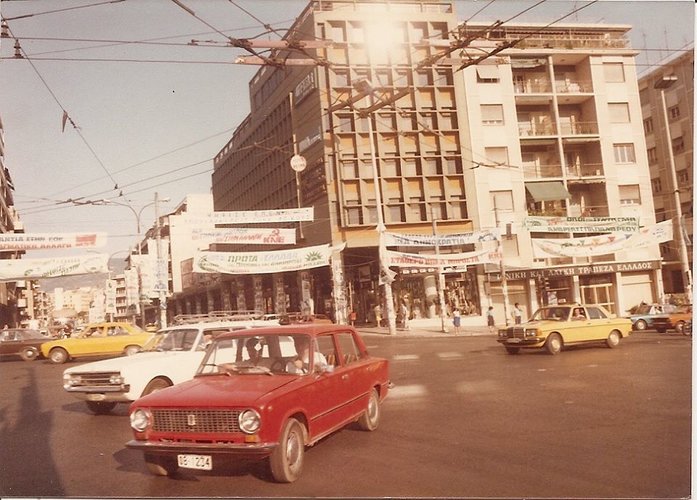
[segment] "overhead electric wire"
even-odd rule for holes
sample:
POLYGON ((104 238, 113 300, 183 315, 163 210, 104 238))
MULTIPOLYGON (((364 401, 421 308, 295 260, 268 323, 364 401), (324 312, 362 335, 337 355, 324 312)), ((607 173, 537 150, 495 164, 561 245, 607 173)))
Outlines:
POLYGON ((35 17, 41 15, 49 14, 68 11, 80 9, 91 7, 124 2, 126 0, 110 0, 97 3, 79 6, 70 7, 48 11, 41 12, 21 15, 7 18, 2 16, 2 20, 7 21, 12 21, 26 18, 35 17))

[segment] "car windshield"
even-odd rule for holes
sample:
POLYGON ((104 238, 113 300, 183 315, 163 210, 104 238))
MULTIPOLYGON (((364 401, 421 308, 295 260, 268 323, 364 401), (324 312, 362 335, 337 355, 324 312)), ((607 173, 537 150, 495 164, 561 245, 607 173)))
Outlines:
POLYGON ((540 309, 535 312, 530 321, 552 320, 553 321, 564 321, 568 320, 570 307, 546 307, 540 309))
POLYGON ((198 330, 194 328, 187 329, 162 330, 156 333, 143 347, 142 351, 177 351, 190 350, 196 340, 198 330))
POLYGON ((198 370, 196 375, 237 374, 268 374, 307 373, 299 368, 296 372, 294 363, 305 354, 305 363, 309 366, 308 350, 303 351, 303 346, 312 344, 308 335, 284 335, 276 334, 258 335, 250 334, 221 339, 213 340, 198 370))

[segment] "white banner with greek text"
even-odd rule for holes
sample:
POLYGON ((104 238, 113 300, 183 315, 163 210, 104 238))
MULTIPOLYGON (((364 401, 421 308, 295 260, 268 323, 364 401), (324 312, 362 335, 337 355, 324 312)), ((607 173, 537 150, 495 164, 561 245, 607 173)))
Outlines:
POLYGON ((529 231, 552 232, 573 232, 584 233, 613 232, 634 233, 639 231, 639 217, 553 217, 529 216, 524 219, 523 225, 529 231))
POLYGON ((384 242, 385 246, 437 246, 441 247, 462 245, 480 243, 488 241, 495 241, 500 240, 500 229, 493 229, 457 234, 431 235, 405 234, 400 234, 388 232, 384 232, 384 242))
POLYGON ((38 250, 55 249, 78 248, 92 248, 105 246, 107 237, 105 233, 57 233, 53 234, 49 233, 4 233, 0 235, 0 251, 11 250, 38 250))
POLYGON ((211 244, 296 244, 296 229, 292 228, 230 228, 206 229, 194 228, 192 231, 192 241, 201 240, 211 244))
POLYGON ((0 281, 48 278, 73 275, 108 273, 108 254, 93 254, 92 255, 34 259, 0 259, 0 281))
POLYGON ((577 257, 585 257, 601 255, 644 247, 673 240, 673 234, 672 221, 668 220, 660 223, 642 228, 637 233, 615 233, 590 237, 557 239, 532 239, 534 258, 577 257))
POLYGON ((301 207, 303 208, 267 210, 247 211, 226 211, 214 212, 203 215, 192 215, 182 214, 180 219, 182 223, 195 225, 216 224, 243 224, 314 221, 314 207, 301 207))
POLYGON ((417 254, 398 252, 389 250, 385 250, 386 264, 389 266, 408 267, 423 268, 449 267, 464 270, 469 265, 497 262, 501 261, 501 254, 498 250, 494 251, 488 250, 473 252, 449 254, 417 254))

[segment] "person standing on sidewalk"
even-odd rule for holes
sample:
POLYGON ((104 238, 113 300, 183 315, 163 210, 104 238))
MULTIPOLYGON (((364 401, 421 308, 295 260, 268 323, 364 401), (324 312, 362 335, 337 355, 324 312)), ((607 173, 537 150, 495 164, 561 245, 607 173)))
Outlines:
POLYGON ((512 314, 514 320, 514 324, 518 325, 522 323, 522 316, 523 312, 518 302, 516 302, 513 309, 512 314))
POLYGON ((459 308, 456 307, 453 312, 453 319, 454 331, 455 335, 460 333, 461 319, 461 314, 459 308))
POLYGON ((376 321, 376 326, 380 328, 382 321, 382 309, 379 303, 375 305, 374 309, 374 313, 376 321))
POLYGON ((496 334, 494 315, 494 310, 493 306, 489 306, 486 316, 487 318, 487 325, 490 333, 494 334, 495 332, 496 334))

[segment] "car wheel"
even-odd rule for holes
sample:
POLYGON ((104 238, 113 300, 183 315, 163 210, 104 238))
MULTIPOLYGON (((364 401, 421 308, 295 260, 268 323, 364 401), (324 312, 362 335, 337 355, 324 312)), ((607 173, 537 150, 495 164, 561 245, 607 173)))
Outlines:
POLYGON ((66 350, 62 348, 55 348, 50 351, 49 355, 49 359, 52 363, 56 364, 60 364, 64 363, 68 360, 69 356, 66 350))
POLYGON ((139 346, 135 345, 130 345, 132 346, 127 346, 124 351, 125 355, 130 356, 140 352, 141 348, 139 346))
POLYGON ((90 411, 97 415, 107 414, 116 407, 116 402, 90 401, 85 401, 90 411))
POLYGON ((641 331, 645 330, 647 329, 647 325, 646 321, 639 319, 641 320, 637 320, 635 324, 635 329, 641 331))
POLYGON ((157 476, 169 476, 175 474, 178 469, 178 466, 173 457, 167 457, 154 455, 145 453, 144 455, 144 459, 147 468, 150 473, 157 476))
POLYGON ((20 357, 25 361, 31 361, 35 360, 38 356, 39 355, 38 350, 34 347, 24 347, 20 352, 20 357))
POLYGON ((367 431, 373 431, 378 428, 380 417, 380 409, 379 396, 377 391, 374 387, 371 392, 367 407, 363 414, 359 417, 358 424, 361 429, 367 431))
POLYGON ((167 380, 163 378, 156 378, 151 380, 145 388, 141 396, 145 396, 154 392, 171 386, 172 384, 167 380))
POLYGON ((295 419, 291 417, 285 424, 281 433, 279 443, 270 456, 270 467, 273 478, 278 482, 288 483, 293 482, 299 477, 302 470, 304 458, 304 433, 303 426, 295 419))
POLYGON ((505 348, 507 353, 511 355, 514 355, 519 353, 520 352, 520 348, 518 347, 514 347, 506 346, 505 348))
POLYGON ((684 321, 678 321, 675 326, 675 329, 677 333, 683 334, 685 329, 685 325, 684 321))
POLYGON ((621 337, 620 333, 616 330, 613 330, 609 335, 606 341, 606 343, 609 348, 613 348, 618 346, 620 342, 621 337))
POLYGON ((554 355, 558 354, 562 350, 563 342, 561 336, 557 333, 553 333, 549 335, 545 344, 545 347, 548 353, 554 355))

